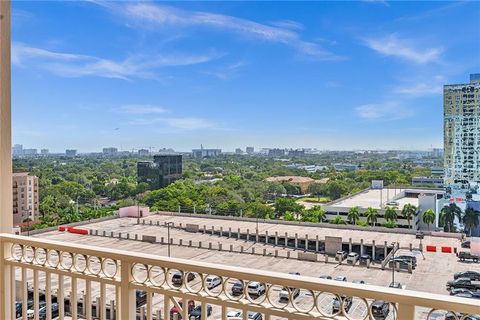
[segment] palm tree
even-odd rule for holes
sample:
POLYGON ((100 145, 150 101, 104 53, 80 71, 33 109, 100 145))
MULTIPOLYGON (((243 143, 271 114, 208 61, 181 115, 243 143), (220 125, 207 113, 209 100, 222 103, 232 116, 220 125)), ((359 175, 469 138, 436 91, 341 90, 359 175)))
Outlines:
POLYGON ((448 232, 451 232, 453 225, 455 217, 459 218, 459 222, 462 222, 463 219, 462 214, 462 210, 454 203, 452 203, 447 206, 443 207, 441 211, 441 219, 442 221, 448 229, 448 232))
POLYGON ((430 224, 434 223, 435 221, 435 216, 436 218, 435 212, 431 209, 427 209, 423 214, 422 221, 428 225, 428 229, 430 230, 430 224))
POLYGON ((464 217, 463 218, 463 222, 465 225, 469 230, 469 234, 471 237, 472 232, 472 228, 473 229, 479 226, 480 222, 480 212, 472 208, 467 208, 465 211, 464 217))
POLYGON ((372 224, 372 226, 375 226, 376 221, 377 223, 378 210, 371 207, 370 207, 366 210, 365 214, 368 222, 372 224))
POLYGON ((411 219, 416 215, 417 211, 416 205, 415 207, 414 205, 407 203, 402 209, 402 215, 406 220, 407 218, 409 228, 411 228, 411 219))
POLYGON ((349 221, 351 223, 355 225, 356 223, 360 218, 359 208, 357 207, 351 207, 349 211, 347 217, 347 218, 349 221))
POLYGON ((384 217, 387 221, 396 222, 398 218, 398 214, 397 214, 396 210, 391 207, 386 206, 388 207, 385 208, 384 217))

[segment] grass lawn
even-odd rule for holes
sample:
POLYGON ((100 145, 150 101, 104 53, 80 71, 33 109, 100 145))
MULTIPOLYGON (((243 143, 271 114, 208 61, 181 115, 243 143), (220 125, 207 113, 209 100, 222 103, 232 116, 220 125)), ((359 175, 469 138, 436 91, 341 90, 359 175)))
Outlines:
POLYGON ((308 198, 304 198, 298 199, 301 201, 317 203, 326 203, 331 201, 329 197, 306 197, 308 198))

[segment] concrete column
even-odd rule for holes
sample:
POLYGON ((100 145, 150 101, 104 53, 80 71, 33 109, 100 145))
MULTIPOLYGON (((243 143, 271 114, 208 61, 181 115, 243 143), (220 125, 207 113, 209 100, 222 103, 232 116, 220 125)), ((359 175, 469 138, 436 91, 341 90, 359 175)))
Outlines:
POLYGON ((250 232, 248 228, 246 234, 247 232, 247 235, 246 240, 249 241, 250 239, 250 232))
POLYGON ((106 235, 106 231, 104 229, 102 233, 103 237, 107 236, 106 235))
POLYGON ((287 259, 291 258, 290 257, 290 251, 287 251, 287 259))
POLYGON ((244 249, 244 247, 242 246, 240 246, 240 253, 243 253, 244 249))
POLYGON ((375 260, 376 256, 376 249, 375 240, 372 240, 372 260, 375 260))
POLYGON ((112 230, 110 233, 110 237, 114 238, 112 237, 114 237, 114 233, 112 230))
POLYGON ((156 224, 158 226, 160 226, 160 221, 157 221, 156 224))
POLYGON ((269 231, 265 231, 265 244, 268 244, 268 238, 269 240, 268 232, 269 231))
POLYGON ((211 235, 214 235, 215 229, 213 225, 211 228, 211 235))
POLYGON ((278 246, 278 232, 275 232, 275 246, 278 246))
POLYGON ((138 234, 135 234, 135 240, 138 240, 138 234))
POLYGON ((230 248, 229 251, 232 252, 233 250, 233 246, 234 245, 230 244, 230 248))
POLYGON ((308 238, 308 234, 306 234, 305 237, 305 250, 308 251, 309 247, 309 243, 307 242, 309 242, 308 238))
POLYGON ((384 257, 387 257, 388 253, 388 244, 386 240, 384 243, 384 257))
POLYGON ((240 228, 238 228, 237 231, 237 240, 240 240, 240 228))
POLYGON ((203 242, 199 241, 198 246, 200 248, 202 248, 202 243, 203 242))
POLYGON ((229 227, 228 236, 228 238, 231 238, 231 227, 229 227))
MULTIPOLYGON (((183 244, 183 239, 179 239, 179 246, 182 246, 183 244)), ((172 238, 172 240, 173 240, 173 239, 172 238)))
POLYGON ((316 252, 320 251, 319 250, 319 237, 320 236, 316 235, 316 252))
POLYGON ((206 232, 206 225, 204 225, 203 228, 203 234, 207 233, 206 232))
POLYGON ((294 243, 295 249, 298 249, 298 235, 299 234, 295 233, 295 245, 294 243))
POLYGON ((188 246, 191 247, 192 245, 192 240, 189 240, 189 242, 188 246))
POLYGON ((349 252, 352 252, 352 238, 349 238, 349 252))
POLYGON ((209 248, 211 251, 212 247, 212 244, 213 243, 209 242, 208 250, 209 248))
POLYGON ((285 232, 285 236, 284 247, 287 247, 288 243, 288 234, 289 233, 285 232))
POLYGON ((120 232, 119 231, 118 238, 122 238, 122 233, 120 232))
POLYGON ((363 243, 364 241, 362 238, 360 241, 360 255, 363 255, 364 253, 364 247, 363 243))

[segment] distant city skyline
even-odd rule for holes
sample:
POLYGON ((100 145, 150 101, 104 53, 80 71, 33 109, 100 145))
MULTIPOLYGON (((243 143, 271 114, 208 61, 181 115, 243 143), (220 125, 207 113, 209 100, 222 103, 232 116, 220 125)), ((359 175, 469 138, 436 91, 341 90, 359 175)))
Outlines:
POLYGON ((12 83, 13 141, 28 148, 47 149, 52 153, 73 149, 83 152, 100 152, 105 147, 115 147, 122 150, 156 147, 172 148, 178 151, 190 151, 201 146, 233 151, 237 148, 316 148, 322 150, 424 150, 443 146, 443 84, 465 83, 469 74, 480 72, 480 29, 478 25, 480 2, 390 2, 384 1, 279 3, 203 2, 41 2, 19 1, 12 3, 12 83))

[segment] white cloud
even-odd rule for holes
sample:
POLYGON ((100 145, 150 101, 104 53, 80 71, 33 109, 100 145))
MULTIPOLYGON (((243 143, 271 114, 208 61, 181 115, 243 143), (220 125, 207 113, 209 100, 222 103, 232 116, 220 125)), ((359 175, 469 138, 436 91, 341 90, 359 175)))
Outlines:
POLYGON ((393 93, 413 98, 417 97, 433 95, 439 95, 443 93, 443 86, 447 81, 445 77, 440 75, 436 75, 429 78, 414 82, 410 81, 405 84, 397 86, 393 89, 393 93))
POLYGON ((217 29, 223 31, 229 31, 266 41, 284 44, 307 56, 320 60, 336 60, 342 59, 331 52, 324 49, 315 43, 302 40, 297 31, 302 25, 293 21, 287 21, 277 22, 273 25, 262 24, 254 21, 221 14, 198 11, 193 11, 181 10, 173 7, 157 4, 141 2, 123 4, 110 9, 125 16, 130 21, 129 25, 154 28, 173 26, 178 27, 208 27, 217 29))
POLYGON ((399 58, 419 64, 424 64, 434 62, 439 62, 443 49, 441 48, 429 48, 423 49, 415 48, 411 40, 401 39, 394 35, 390 35, 382 38, 372 38, 364 40, 365 44, 371 49, 385 56, 390 56, 399 58))
POLYGON ((379 120, 386 121, 395 120, 399 120, 413 116, 414 114, 413 110, 409 109, 408 107, 404 106, 399 102, 392 101, 390 102, 369 104, 365 104, 357 107, 356 110, 358 116, 363 119, 370 120, 379 120))
POLYGON ((121 113, 132 114, 155 114, 164 113, 168 111, 164 108, 159 106, 147 105, 125 105, 127 106, 122 106, 115 111, 117 111, 121 113))
POLYGON ((212 52, 202 55, 183 55, 179 54, 171 55, 156 55, 152 56, 138 55, 131 56, 121 61, 117 61, 95 57, 96 56, 58 52, 28 46, 24 44, 14 42, 12 45, 12 63, 17 66, 24 66, 30 62, 34 61, 36 65, 53 73, 65 77, 74 77, 93 76, 122 79, 128 79, 136 77, 147 78, 151 78, 155 77, 155 70, 159 68, 171 66, 182 66, 205 63, 218 58, 219 54, 212 52))
POLYGON ((223 67, 212 69, 214 70, 209 70, 202 72, 205 74, 210 75, 217 78, 222 80, 226 80, 230 79, 236 75, 241 68, 242 68, 249 63, 242 61, 237 61, 239 62, 232 63, 223 67))

